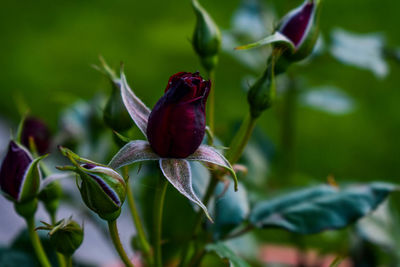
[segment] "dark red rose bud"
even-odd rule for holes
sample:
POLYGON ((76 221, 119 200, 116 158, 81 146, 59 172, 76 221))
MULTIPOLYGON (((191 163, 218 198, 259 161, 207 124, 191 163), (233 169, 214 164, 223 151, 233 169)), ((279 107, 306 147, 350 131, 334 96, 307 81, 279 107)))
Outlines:
POLYGON ((152 148, 160 157, 167 158, 184 158, 194 153, 201 143, 204 137, 206 124, 205 109, 206 102, 210 89, 211 85, 210 81, 205 80, 197 73, 179 72, 170 78, 164 95, 158 101, 150 114, 147 127, 147 137, 152 148))
POLYGON ((40 173, 37 165, 40 158, 35 160, 34 160, 27 150, 13 141, 10 141, 8 151, 4 159, 0 172, 0 189, 13 200, 17 202, 22 202, 33 199, 36 195, 40 184, 40 173))
POLYGON ((33 138, 34 143, 39 154, 42 155, 48 152, 49 147, 50 143, 50 136, 51 138, 50 132, 48 128, 44 122, 36 118, 32 117, 27 117, 24 121, 21 136, 21 142, 25 147, 29 148, 31 147, 29 141, 30 138, 33 138))

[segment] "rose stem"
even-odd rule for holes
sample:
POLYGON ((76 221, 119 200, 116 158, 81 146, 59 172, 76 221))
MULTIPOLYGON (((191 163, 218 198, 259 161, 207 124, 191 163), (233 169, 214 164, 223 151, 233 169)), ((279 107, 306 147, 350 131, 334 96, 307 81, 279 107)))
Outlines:
MULTIPOLYGON (((210 91, 208 98, 208 111, 207 109, 208 115, 208 123, 210 130, 213 135, 215 135, 214 131, 215 129, 215 122, 214 124, 215 118, 215 71, 213 70, 209 70, 208 73, 208 77, 211 82, 211 86, 210 91)), ((209 140, 209 145, 211 145, 212 140, 209 140)))
POLYGON ((64 259, 66 263, 66 267, 72 267, 72 257, 71 255, 67 256, 65 254, 64 259))
POLYGON ((168 184, 166 179, 161 175, 160 175, 158 184, 155 195, 154 210, 153 218, 154 222, 154 245, 153 243, 154 251, 154 257, 155 267, 162 267, 162 251, 161 247, 162 235, 162 219, 164 203, 167 186, 168 184))
POLYGON ((151 265, 152 265, 151 250, 149 243, 147 240, 143 226, 136 206, 135 201, 132 190, 129 183, 129 168, 130 167, 127 166, 123 167, 123 172, 124 178, 126 182, 127 194, 128 203, 130 211, 141 246, 146 257, 150 264, 151 265))
POLYGON ((44 251, 38 235, 36 231, 35 232, 34 215, 30 217, 26 218, 27 225, 29 233, 30 238, 37 257, 42 267, 51 267, 51 265, 44 251))
MULTIPOLYGON (((185 245, 181 255, 181 261, 179 266, 184 266, 186 259, 188 255, 190 245, 190 241, 195 238, 200 228, 204 212, 202 211, 204 210, 199 210, 196 215, 195 222, 194 226, 189 237, 189 244, 185 245)), ((217 185, 219 180, 217 178, 215 172, 212 175, 204 197, 202 201, 206 207, 213 194, 217 185)))
POLYGON ((117 221, 115 220, 110 220, 112 221, 108 221, 108 225, 111 238, 116 249, 121 259, 127 267, 134 267, 133 263, 131 261, 127 255, 122 245, 119 237, 117 225, 117 221))
POLYGON ((253 117, 249 114, 248 113, 246 117, 243 121, 239 130, 233 139, 230 146, 230 150, 228 151, 227 158, 230 162, 231 164, 235 164, 239 159, 243 152, 251 136, 255 126, 256 120, 257 119, 253 117))

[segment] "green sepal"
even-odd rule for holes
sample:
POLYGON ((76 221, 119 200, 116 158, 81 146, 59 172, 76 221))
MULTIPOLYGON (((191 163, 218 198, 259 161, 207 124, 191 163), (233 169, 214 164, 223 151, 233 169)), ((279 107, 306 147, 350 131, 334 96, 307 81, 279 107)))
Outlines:
POLYGON ((235 50, 246 50, 274 44, 274 45, 288 48, 291 52, 295 51, 295 46, 292 41, 291 41, 279 32, 276 32, 258 41, 248 44, 236 47, 235 46, 235 50))
MULTIPOLYGON (((73 164, 76 165, 81 166, 76 162, 80 162, 87 163, 97 165, 97 166, 108 167, 107 165, 101 164, 79 156, 69 149, 61 146, 58 147, 62 154, 70 159, 73 164)), ((60 168, 57 169, 63 170, 61 166, 60 168)))
POLYGON ((37 158, 32 161, 29 166, 25 174, 22 182, 21 189, 20 194, 19 192, 18 202, 24 202, 28 200, 30 200, 36 197, 40 187, 41 177, 39 166, 39 162, 44 158, 48 156, 47 155, 43 155, 43 156, 37 158))

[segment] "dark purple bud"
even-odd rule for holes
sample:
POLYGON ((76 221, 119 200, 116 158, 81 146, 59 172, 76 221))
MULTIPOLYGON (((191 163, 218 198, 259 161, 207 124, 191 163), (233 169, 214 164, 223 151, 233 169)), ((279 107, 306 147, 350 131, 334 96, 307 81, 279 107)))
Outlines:
POLYGON ((318 23, 322 0, 306 0, 301 6, 288 13, 282 20, 277 30, 279 32, 291 41, 294 47, 294 51, 287 51, 283 57, 287 62, 296 62, 302 60, 311 54, 313 50, 319 34, 319 23, 318 23))
POLYGON ((51 135, 49 130, 45 123, 39 119, 32 117, 28 117, 24 120, 21 137, 21 142, 25 147, 30 148, 29 139, 32 137, 38 153, 42 155, 49 151, 50 139, 51 135))
POLYGON ((27 171, 29 167, 33 160, 29 153, 22 147, 13 141, 10 141, 7 153, 2 164, 0 172, 0 184, 1 190, 16 201, 19 201, 23 186, 23 182, 27 171))
POLYGON ((160 157, 167 158, 184 158, 194 153, 201 143, 204 137, 206 124, 205 109, 206 102, 210 89, 211 85, 210 81, 205 80, 197 73, 179 72, 170 78, 164 95, 158 101, 150 114, 147 127, 147 137, 152 148, 160 157))
POLYGON ((294 43, 296 48, 303 38, 307 28, 310 23, 310 18, 312 14, 314 7, 315 6, 313 2, 307 2, 299 9, 292 13, 290 17, 283 23, 279 31, 294 43))

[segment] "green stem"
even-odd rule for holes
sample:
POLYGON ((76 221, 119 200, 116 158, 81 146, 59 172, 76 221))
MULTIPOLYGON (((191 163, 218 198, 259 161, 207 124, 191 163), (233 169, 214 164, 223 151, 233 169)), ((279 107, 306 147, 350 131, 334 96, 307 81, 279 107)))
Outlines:
POLYGON ((230 162, 231 164, 235 164, 238 161, 244 150, 244 149, 248 142, 254 129, 256 121, 256 118, 252 117, 249 112, 243 121, 241 126, 239 130, 233 139, 231 143, 230 150, 228 151, 227 158, 230 162))
POLYGON ((154 267, 162 267, 162 250, 161 246, 162 236, 162 219, 164 203, 166 191, 168 183, 166 179, 160 174, 157 191, 155 195, 154 210, 154 218, 153 216, 154 222, 154 245, 153 243, 154 251, 154 267))
POLYGON ((66 267, 72 267, 72 258, 71 254, 70 256, 66 256, 65 254, 63 261, 64 260, 66 264, 66 267))
MULTIPOLYGON (((181 261, 179 266, 181 267, 185 265, 186 259, 188 256, 190 245, 190 241, 196 238, 197 235, 200 228, 204 213, 202 210, 199 210, 196 215, 195 222, 193 229, 188 241, 188 244, 184 246, 181 256, 181 261)), ((214 172, 210 179, 209 185, 208 186, 204 197, 202 201, 206 207, 213 194, 217 185, 219 180, 217 178, 215 172, 214 172)), ((197 255, 193 255, 194 258, 197 255)))
POLYGON ((117 224, 116 220, 111 220, 113 221, 108 221, 108 225, 111 238, 116 249, 121 259, 127 267, 134 267, 133 263, 131 261, 127 255, 121 243, 118 232, 117 224))
POLYGON ((136 206, 135 201, 132 190, 130 186, 128 177, 129 171, 129 167, 126 165, 123 169, 124 178, 127 182, 127 198, 129 207, 133 221, 134 222, 138 237, 145 256, 149 262, 151 265, 152 263, 151 252, 151 248, 148 241, 147 240, 143 226, 136 206))
POLYGON ((45 253, 37 233, 35 230, 34 216, 30 216, 32 217, 26 218, 26 220, 30 238, 35 252, 38 259, 42 267, 51 267, 51 265, 45 253))
MULTIPOLYGON (((66 257, 62 255, 63 254, 56 252, 58 263, 59 263, 59 267, 66 267, 68 263, 66 260, 66 257)), ((55 212, 50 212, 48 209, 47 211, 49 215, 51 220, 51 224, 54 225, 55 225, 57 221, 55 212)))
MULTIPOLYGON (((208 107, 207 111, 208 115, 208 122, 209 128, 212 134, 214 135, 215 125, 215 80, 215 72, 214 70, 210 70, 208 73, 209 80, 211 81, 211 86, 208 98, 208 107)), ((212 140, 209 140, 209 145, 211 145, 212 140)))
POLYGON ((66 266, 68 267, 68 263, 65 258, 62 254, 57 252, 56 255, 57 255, 57 259, 59 264, 59 267, 66 267, 66 266))

